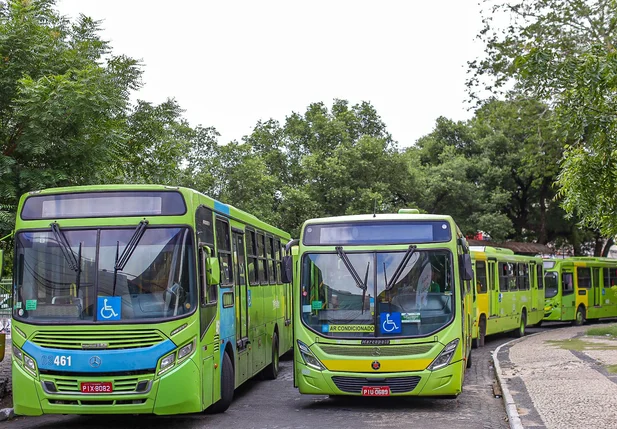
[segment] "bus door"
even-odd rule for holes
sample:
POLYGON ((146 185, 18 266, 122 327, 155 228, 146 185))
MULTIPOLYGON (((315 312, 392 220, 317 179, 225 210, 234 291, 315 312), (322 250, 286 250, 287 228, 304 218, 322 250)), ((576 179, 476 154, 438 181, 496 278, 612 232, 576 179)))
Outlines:
POLYGON ((568 320, 574 320, 575 316, 575 307, 576 297, 574 293, 574 271, 570 268, 562 270, 560 279, 561 299, 561 320, 567 321, 568 320))
POLYGON ((601 307, 601 296, 600 273, 600 268, 592 268, 592 287, 590 291, 592 295, 589 298, 589 303, 595 307, 601 307))
POLYGON ((496 260, 488 260, 488 276, 489 298, 489 313, 491 318, 498 316, 498 309, 499 297, 500 291, 496 284, 496 260))
MULTIPOLYGON (((539 307, 538 296, 537 290, 538 291, 537 275, 536 262, 530 262, 528 270, 529 282, 529 287, 531 294, 531 311, 537 311, 539 307)), ((543 305, 543 301, 541 304, 543 305)))
POLYGON ((234 280, 235 298, 236 346, 238 353, 238 362, 236 374, 236 384, 239 384, 249 378, 251 361, 249 353, 247 353, 249 341, 248 332, 248 296, 246 272, 245 246, 244 239, 244 232, 234 228, 233 233, 233 243, 235 282, 234 280))

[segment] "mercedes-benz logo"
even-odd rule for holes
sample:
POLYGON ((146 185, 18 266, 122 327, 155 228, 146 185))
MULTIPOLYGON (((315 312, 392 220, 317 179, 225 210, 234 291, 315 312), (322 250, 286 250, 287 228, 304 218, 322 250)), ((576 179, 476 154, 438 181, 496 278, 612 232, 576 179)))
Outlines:
POLYGON ((94 356, 89 359, 89 365, 94 368, 99 368, 102 362, 101 358, 97 356, 94 356))
POLYGON ((372 355, 376 357, 381 355, 381 351, 379 347, 375 347, 372 351, 372 355))

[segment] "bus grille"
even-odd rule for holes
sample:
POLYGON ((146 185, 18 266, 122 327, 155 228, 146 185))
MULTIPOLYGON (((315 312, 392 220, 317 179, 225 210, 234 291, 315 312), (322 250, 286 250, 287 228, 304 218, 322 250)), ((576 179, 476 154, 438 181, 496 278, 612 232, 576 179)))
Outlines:
POLYGON ((323 352, 330 355, 349 356, 356 356, 360 357, 364 356, 377 357, 409 356, 425 354, 429 352, 434 347, 434 343, 430 344, 426 344, 399 346, 358 346, 344 345, 346 346, 320 344, 319 346, 323 352))
POLYGON ((361 394, 362 392, 362 387, 369 386, 389 386, 391 393, 407 393, 413 391, 420 381, 421 377, 417 376, 382 378, 376 379, 355 377, 337 376, 333 376, 332 380, 339 389, 343 392, 361 394))
MULTIPOLYGON (((55 377, 45 376, 41 378, 43 387, 47 393, 56 394, 81 394, 81 382, 88 380, 86 379, 79 379, 67 377, 55 377)), ((113 390, 113 394, 132 393, 145 393, 150 390, 151 380, 147 378, 127 377, 121 377, 117 378, 112 378, 108 380, 112 383, 113 390)))
POLYGON ((157 330, 134 330, 112 331, 40 331, 36 332, 31 341, 39 346, 46 348, 65 349, 124 349, 150 347, 159 343, 165 339, 163 335, 157 330))

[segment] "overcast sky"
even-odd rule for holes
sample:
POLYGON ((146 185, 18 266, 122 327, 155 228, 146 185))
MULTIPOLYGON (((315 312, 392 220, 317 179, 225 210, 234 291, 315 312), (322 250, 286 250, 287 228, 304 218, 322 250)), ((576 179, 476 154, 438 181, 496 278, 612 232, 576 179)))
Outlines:
POLYGON ((258 120, 273 118, 282 122, 292 112, 304 113, 309 103, 322 101, 330 107, 334 98, 348 100, 352 105, 366 100, 374 106, 401 147, 409 146, 433 129, 437 117, 443 116, 456 120, 468 119, 471 115, 465 103, 466 62, 478 56, 483 48, 474 39, 481 26, 478 0, 413 0, 391 1, 337 0, 177 1, 143 0, 58 0, 57 7, 61 14, 75 19, 80 13, 102 21, 103 37, 111 42, 114 54, 126 54, 143 62, 143 87, 136 97, 156 104, 172 96, 185 111, 184 115, 191 125, 214 126, 221 134, 220 143, 237 140, 250 133, 258 120))

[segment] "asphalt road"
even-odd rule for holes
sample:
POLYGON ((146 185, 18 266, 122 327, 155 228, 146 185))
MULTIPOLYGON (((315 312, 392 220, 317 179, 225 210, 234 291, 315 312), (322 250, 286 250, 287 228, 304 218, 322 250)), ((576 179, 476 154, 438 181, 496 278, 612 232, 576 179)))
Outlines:
POLYGON ((18 417, 11 421, 2 423, 4 428, 71 429, 76 428, 101 429, 139 428, 156 429, 224 427, 229 428, 352 428, 356 429, 373 428, 423 428, 472 429, 479 428, 494 429, 509 428, 502 398, 495 398, 493 387, 495 377, 492 362, 492 353, 497 346, 511 340, 506 334, 487 338, 486 347, 472 350, 473 366, 467 370, 463 392, 457 399, 387 398, 330 398, 326 396, 307 396, 299 394, 292 384, 292 362, 290 357, 282 357, 279 378, 273 381, 251 381, 237 391, 234 402, 226 413, 218 415, 196 414, 180 416, 66 416, 18 417))

